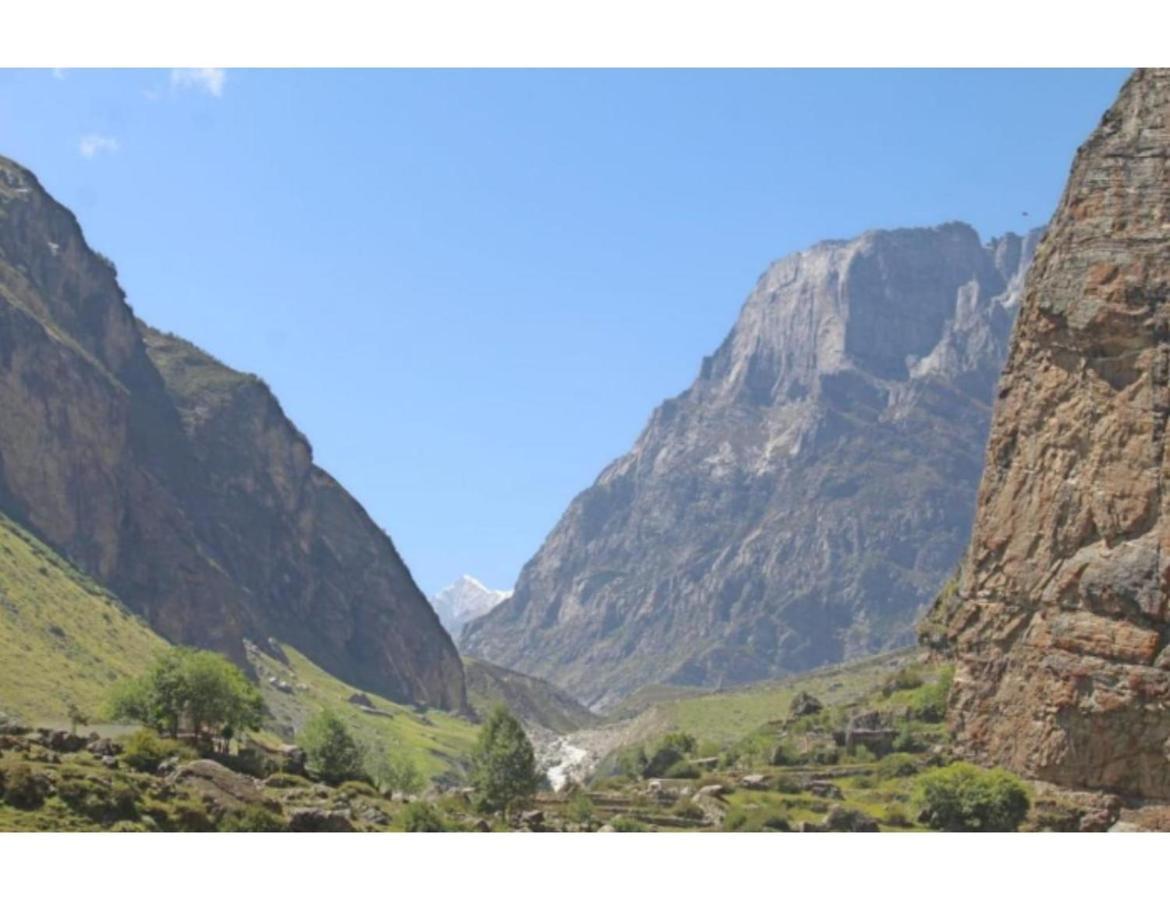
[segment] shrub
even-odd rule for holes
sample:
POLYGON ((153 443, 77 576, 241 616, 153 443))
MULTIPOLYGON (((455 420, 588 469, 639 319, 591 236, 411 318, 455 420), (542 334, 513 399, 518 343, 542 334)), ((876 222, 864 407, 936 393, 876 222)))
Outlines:
POLYGON ((925 749, 925 745, 915 733, 909 722, 904 722, 900 728, 893 742, 892 747, 895 752, 894 755, 903 755, 920 752, 925 749))
POLYGON ((666 777, 680 779, 698 779, 702 773, 696 765, 686 760, 681 760, 668 767, 664 774, 666 777))
POLYGON ((910 665, 902 668, 886 679, 882 686, 882 694, 887 697, 896 692, 906 690, 915 690, 924 684, 920 667, 916 665, 910 665))
POLYGON ((309 780, 294 774, 282 772, 271 774, 265 781, 265 785, 272 788, 283 788, 306 787, 312 783, 309 780))
POLYGON ((39 808, 44 802, 50 791, 50 785, 46 777, 36 773, 26 764, 17 764, 7 769, 4 778, 4 800, 13 807, 28 810, 39 808))
POLYGON ((680 800, 672 807, 670 811, 673 816, 680 818, 697 821, 701 821, 705 818, 705 814, 703 810, 690 799, 685 798, 680 800))
POLYGON ((886 807, 885 814, 883 820, 886 824, 897 827, 909 827, 912 823, 910 813, 901 804, 892 804, 886 807))
POLYGON ((57 795, 68 807, 78 814, 95 822, 107 824, 123 820, 132 820, 138 817, 137 807, 138 795, 133 786, 123 782, 108 783, 92 779, 83 772, 66 770, 57 787, 57 795))
POLYGON ((909 704, 909 713, 913 718, 923 722, 934 723, 942 722, 945 718, 949 696, 953 678, 953 669, 949 668, 944 669, 935 683, 921 686, 911 696, 909 704))
POLYGON ((733 832, 747 830, 748 822, 748 816, 744 811, 736 809, 729 812, 726 816, 723 823, 723 829, 729 832, 733 832))
POLYGON ((668 733, 662 737, 657 745, 658 749, 672 749, 684 756, 695 752, 697 745, 696 738, 692 735, 682 731, 668 733))
POLYGON ((426 787, 426 780, 413 761, 406 757, 396 758, 379 756, 370 765, 370 772, 377 787, 385 793, 399 792, 408 795, 420 793, 426 787))
POLYGON ((286 830, 286 823, 282 818, 267 808, 256 806, 248 806, 227 812, 220 821, 218 825, 218 830, 224 832, 282 832, 286 830))
POLYGON ((851 751, 850 755, 855 762, 861 763, 872 762, 876 758, 873 752, 866 746, 862 744, 855 744, 851 751))
POLYGON ((803 789, 800 783, 796 780, 786 775, 781 774, 774 777, 774 790, 782 794, 797 794, 801 793, 803 789))
POLYGON ((564 807, 564 814, 568 820, 579 825, 589 825, 594 819, 594 806, 587 793, 578 786, 574 785, 571 789, 564 807))
POLYGON ((918 797, 925 819, 932 829, 947 831, 1015 832, 1029 811, 1030 801, 1026 787, 1019 778, 1001 769, 986 770, 967 763, 955 763, 920 776, 918 783, 918 797))
POLYGON ((501 704, 494 709, 482 727, 471 755, 471 768, 469 780, 476 792, 479 807, 485 811, 507 810, 533 796, 540 782, 540 775, 537 770, 533 748, 519 721, 501 704))
POLYGON ((768 817, 763 821, 762 826, 764 830, 768 831, 787 832, 791 831, 791 826, 789 820, 782 816, 773 815, 768 817))
POLYGON ((164 761, 172 757, 191 758, 195 755, 190 748, 175 740, 164 738, 151 729, 141 729, 134 733, 124 742, 121 758, 125 764, 136 770, 153 774, 164 761))
POLYGON ((884 757, 877 765, 877 771, 880 777, 884 779, 908 777, 916 774, 919 768, 917 760, 907 752, 895 752, 884 757))
POLYGON ((195 799, 184 798, 171 804, 164 814, 164 822, 159 823, 170 830, 184 832, 210 832, 215 830, 215 825, 203 804, 195 799))
POLYGON ((444 832, 449 830, 444 820, 432 806, 424 802, 414 802, 407 805, 400 817, 400 822, 405 832, 444 832))
POLYGON ((337 785, 347 781, 366 780, 368 777, 364 769, 361 751, 345 723, 338 715, 329 710, 322 710, 309 721, 302 732, 299 741, 306 753, 310 773, 327 784, 337 785))
POLYGON ((803 755, 797 750, 792 742, 788 741, 781 741, 773 750, 771 754, 770 761, 771 765, 778 766, 791 766, 800 765, 804 759, 803 755))

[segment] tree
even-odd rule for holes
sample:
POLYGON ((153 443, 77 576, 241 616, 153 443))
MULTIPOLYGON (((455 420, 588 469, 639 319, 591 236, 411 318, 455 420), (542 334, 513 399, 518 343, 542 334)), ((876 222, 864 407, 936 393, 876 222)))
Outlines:
POLYGON ((329 784, 336 785, 346 781, 363 781, 369 779, 363 765, 362 752, 343 720, 331 710, 322 710, 307 723, 300 736, 300 744, 306 753, 310 774, 329 784))
POLYGON ((235 733, 260 726, 263 710, 263 702, 259 691, 233 663, 214 652, 177 647, 165 651, 144 675, 119 686, 111 699, 110 712, 115 719, 138 721, 175 737, 184 725, 198 738, 206 728, 216 733, 235 733))
POLYGON ((499 705, 491 712, 481 729, 472 753, 470 781, 476 792, 478 804, 483 811, 506 811, 534 795, 540 780, 536 766, 534 750, 520 723, 509 713, 506 707, 499 705))
POLYGON ((375 755, 370 766, 370 773, 377 787, 382 791, 387 793, 418 794, 426 787, 426 780, 412 760, 407 757, 379 756, 375 755))
POLYGON ((1001 769, 986 770, 968 763, 956 763, 923 775, 918 780, 919 801, 927 821, 932 828, 945 831, 1015 832, 1026 816, 1030 805, 1027 788, 1019 778, 1001 769))

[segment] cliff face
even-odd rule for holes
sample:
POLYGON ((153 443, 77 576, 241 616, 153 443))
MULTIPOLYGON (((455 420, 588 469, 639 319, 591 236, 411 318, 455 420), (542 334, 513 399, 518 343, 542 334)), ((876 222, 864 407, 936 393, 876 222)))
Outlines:
POLYGON ((995 381, 1006 350, 1022 277, 1037 235, 1005 237, 985 246, 969 226, 953 224, 937 228, 871 232, 851 241, 826 242, 775 263, 761 278, 733 329, 689 390, 658 408, 632 451, 609 466, 572 504, 521 575, 513 596, 465 630, 461 643, 468 653, 548 679, 601 707, 649 682, 722 685, 775 676, 906 643, 919 611, 951 573, 966 545, 995 381))
POLYGON ((185 342, 155 332, 135 321, 110 264, 89 249, 73 216, 49 197, 30 173, 0 157, 0 509, 29 527, 142 614, 158 632, 175 641, 212 647, 243 661, 242 638, 285 640, 346 681, 398 698, 458 709, 465 705, 462 669, 455 649, 389 541, 346 491, 313 464, 310 447, 260 380, 234 372, 185 342))
POLYGON ((1077 156, 1060 207, 1036 256, 997 403, 973 534, 957 593, 939 602, 928 637, 949 643, 958 658, 951 720, 960 746, 970 754, 1055 783, 1170 799, 1170 633, 1170 513, 1165 485, 1170 466, 1165 433, 1170 404, 1170 71, 1136 72, 1077 156))

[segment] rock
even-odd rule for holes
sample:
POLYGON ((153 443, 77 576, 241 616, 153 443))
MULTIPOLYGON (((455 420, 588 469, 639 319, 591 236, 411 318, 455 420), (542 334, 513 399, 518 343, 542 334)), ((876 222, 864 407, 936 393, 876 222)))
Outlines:
POLYGON ((491 824, 486 819, 481 818, 474 820, 471 827, 475 831, 483 833, 484 832, 491 832, 491 824))
POLYGON ((720 797, 730 792, 729 789, 723 783, 715 783, 698 788, 696 792, 696 796, 720 797))
POLYGON ((122 746, 118 743, 109 738, 102 738, 98 738, 90 741, 86 746, 86 750, 95 757, 116 756, 122 752, 122 746))
POLYGON ((833 805, 823 821, 823 830, 837 832, 875 832, 880 831, 877 822, 869 815, 859 810, 833 805))
POLYGON ((355 831, 353 825, 347 817, 339 812, 319 807, 306 807, 291 810, 288 815, 290 832, 350 832, 355 831))
POLYGON ((617 830, 613 826, 609 824, 605 824, 599 828, 597 833, 613 833, 617 830))
POLYGON ((844 799, 843 793, 837 785, 829 781, 819 780, 812 780, 805 786, 805 790, 817 797, 839 800, 844 799))
POLYGON ((265 798, 256 779, 236 772, 218 763, 206 758, 180 764, 167 779, 171 784, 183 786, 198 793, 208 802, 225 811, 243 806, 264 805, 265 798))
POLYGON ((766 790, 769 783, 767 776, 760 774, 750 774, 740 777, 740 784, 746 788, 756 790, 766 790))
POLYGON ((1170 409, 1170 168, 1170 70, 1139 70, 1128 79, 1115 103, 1077 154, 1062 200, 1036 256, 1000 385, 972 537, 955 590, 941 595, 921 631, 924 643, 954 655, 957 664, 948 717, 960 755, 1060 785, 1113 791, 1133 797, 1170 799, 1170 673, 1159 658, 1170 627, 1170 492, 1163 487, 1170 468, 1166 430, 1170 409))
POLYGON ((937 227, 871 231, 850 240, 823 242, 771 264, 747 299, 735 325, 685 392, 661 404, 629 453, 613 462, 572 503, 521 574, 512 597, 465 627, 460 643, 467 653, 550 680, 592 705, 608 705, 648 683, 723 685, 762 680, 892 647, 911 638, 916 615, 953 573, 969 535, 997 375, 1005 357, 1022 278, 1038 234, 1008 235, 985 244, 970 226, 951 222, 937 227))
POLYGON ((116 756, 110 755, 103 755, 100 759, 102 765, 110 769, 115 769, 119 768, 119 762, 116 756))
POLYGON ((694 797, 692 802, 702 811, 705 823, 715 827, 721 827, 727 815, 727 808, 724 802, 713 795, 700 792, 694 797))
POLYGON ((541 829, 545 821, 545 817, 542 811, 537 809, 522 811, 518 818, 519 823, 522 828, 526 828, 533 831, 541 829))
POLYGON ((84 736, 61 730, 42 732, 43 738, 42 743, 48 748, 56 752, 73 753, 85 748, 87 740, 84 736))
POLYGON ((365 708, 374 708, 373 702, 365 693, 359 692, 355 692, 348 697, 347 702, 353 705, 365 708))
POLYGON ((805 833, 818 833, 823 832, 824 828, 812 822, 804 821, 799 823, 798 832, 805 833))
POLYGON ((816 714, 822 711, 823 705, 816 697, 806 691, 800 691, 793 699, 790 705, 789 712, 790 717, 795 718, 816 714))

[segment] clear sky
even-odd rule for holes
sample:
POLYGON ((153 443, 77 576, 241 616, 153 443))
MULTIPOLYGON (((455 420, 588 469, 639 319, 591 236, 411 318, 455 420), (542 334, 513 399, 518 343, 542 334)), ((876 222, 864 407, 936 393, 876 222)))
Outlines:
POLYGON ((769 261, 821 239, 851 236, 867 228, 969 221, 985 236, 1041 224, 1055 207, 1075 149, 1110 103, 1126 74, 1118 71, 228 71, 44 71, 0 71, 0 152, 26 165, 78 216, 91 244, 116 262, 131 304, 145 321, 193 340, 229 364, 262 375, 313 445, 318 463, 337 476, 391 535, 424 590, 431 594, 466 571, 494 587, 508 588, 572 498, 632 442, 659 401, 684 389, 734 321, 741 302, 769 261))

